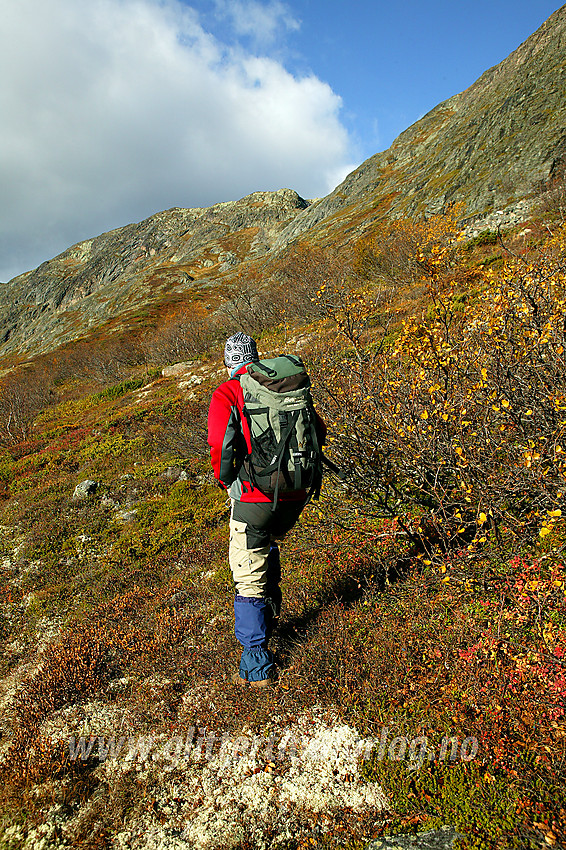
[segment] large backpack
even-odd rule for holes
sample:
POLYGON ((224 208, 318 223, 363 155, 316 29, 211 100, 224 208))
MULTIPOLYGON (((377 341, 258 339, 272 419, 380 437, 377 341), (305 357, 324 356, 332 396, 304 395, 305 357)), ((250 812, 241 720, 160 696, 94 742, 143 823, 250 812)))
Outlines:
POLYGON ((309 497, 318 497, 322 476, 322 454, 317 435, 317 421, 310 390, 311 382, 301 359, 296 356, 286 355, 251 363, 239 378, 244 400, 243 412, 249 427, 251 439, 251 452, 242 462, 252 484, 273 500, 275 510, 279 493, 307 489, 309 497))

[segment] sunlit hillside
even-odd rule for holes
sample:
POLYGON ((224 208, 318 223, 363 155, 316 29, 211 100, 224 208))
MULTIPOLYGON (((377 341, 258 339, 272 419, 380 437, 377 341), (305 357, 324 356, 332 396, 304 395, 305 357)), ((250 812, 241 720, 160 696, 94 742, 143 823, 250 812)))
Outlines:
POLYGON ((178 299, 140 328, 69 344, 4 374, 0 391, 1 581, 0 638, 0 848, 38 847, 365 848, 385 834, 435 832, 439 846, 468 848, 564 846, 565 643, 566 343, 566 233, 563 183, 558 181, 533 202, 530 217, 505 230, 462 234, 458 207, 424 221, 383 222, 341 251, 298 244, 218 299, 214 311, 178 299), (316 403, 329 428, 328 454, 344 475, 327 474, 320 500, 311 502, 283 547, 283 611, 273 644, 282 673, 279 684, 267 694, 238 689, 228 681, 240 654, 233 632, 233 587, 227 561, 228 511, 225 494, 213 484, 206 441, 206 418, 211 392, 224 377, 221 354, 225 337, 240 329, 256 336, 261 356, 299 352, 311 372, 316 403))

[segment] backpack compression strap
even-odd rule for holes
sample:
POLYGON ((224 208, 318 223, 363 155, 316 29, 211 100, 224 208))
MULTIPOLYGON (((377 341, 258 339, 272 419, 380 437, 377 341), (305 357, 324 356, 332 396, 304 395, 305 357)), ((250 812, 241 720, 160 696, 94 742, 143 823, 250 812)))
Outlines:
MULTIPOLYGON (((275 461, 263 470, 261 474, 271 473, 277 470, 277 479, 274 494, 274 500, 272 511, 274 511, 277 505, 282 459, 286 444, 294 430, 296 422, 299 416, 299 410, 290 415, 288 423, 282 435, 276 450, 275 458, 277 459, 277 464, 275 461)), ((300 452, 293 452, 292 455, 294 460, 295 470, 295 489, 299 490, 302 489, 302 468, 300 460, 304 453, 300 452)), ((310 502, 313 498, 317 501, 320 495, 321 483, 321 475, 314 478, 307 496, 306 503, 310 502)), ((318 443, 315 433, 314 438, 316 445, 313 454, 316 456, 319 450, 318 443)))
MULTIPOLYGON (((282 460, 287 442, 289 441, 290 437, 293 432, 300 412, 296 411, 288 416, 286 426, 281 435, 280 440, 276 447, 273 462, 261 471, 262 476, 277 471, 277 475, 272 512, 276 507, 278 499, 279 483, 281 472, 281 468, 282 460)), ((298 462, 295 458, 295 469, 296 471, 298 462)))

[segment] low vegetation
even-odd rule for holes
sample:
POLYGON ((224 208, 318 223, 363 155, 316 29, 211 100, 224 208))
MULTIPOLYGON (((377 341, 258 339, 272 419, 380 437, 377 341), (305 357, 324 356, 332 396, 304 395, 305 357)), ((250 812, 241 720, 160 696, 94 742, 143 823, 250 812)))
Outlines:
POLYGON ((0 629, 4 711, 0 763, 0 846, 17 850, 51 807, 59 806, 74 827, 63 836, 67 846, 106 848, 120 830, 157 806, 159 777, 141 779, 133 769, 113 784, 96 770, 96 760, 73 761, 52 728, 72 729, 73 710, 94 704, 105 707, 92 734, 104 732, 103 713, 120 711, 137 731, 203 727, 233 731, 267 726, 274 714, 294 716, 307 709, 332 707, 362 734, 380 741, 361 769, 367 782, 379 782, 389 800, 388 810, 366 819, 344 808, 319 832, 308 822, 285 847, 362 847, 372 836, 455 826, 462 849, 558 846, 563 841, 565 772, 566 494, 566 228, 550 204, 530 224, 530 238, 484 234, 469 243, 458 234, 458 211, 423 222, 384 224, 348 254, 298 245, 283 261, 237 287, 232 298, 213 315, 174 307, 143 341, 128 340, 122 361, 113 360, 114 343, 76 371, 71 349, 5 375, 0 388, 1 607, 0 629), (225 683, 240 654, 231 629, 232 586, 226 558, 228 511, 225 496, 212 482, 206 447, 206 414, 212 388, 224 377, 217 345, 239 327, 256 335, 262 355, 298 349, 312 372, 317 405, 329 426, 328 453, 346 477, 327 476, 320 501, 311 503, 284 547, 284 608, 274 644, 283 673, 281 686, 261 698, 231 690, 225 683), (183 376, 163 378, 159 367, 180 360, 190 361, 183 376), (85 478, 98 482, 93 495, 73 499, 74 486, 85 478))

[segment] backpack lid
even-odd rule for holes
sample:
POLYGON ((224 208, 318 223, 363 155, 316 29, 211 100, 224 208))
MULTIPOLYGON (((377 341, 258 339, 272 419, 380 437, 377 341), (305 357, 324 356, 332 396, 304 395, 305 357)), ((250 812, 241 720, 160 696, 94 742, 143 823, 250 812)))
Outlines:
POLYGON ((282 393, 310 387, 310 379, 300 358, 296 356, 285 355, 275 358, 258 361, 248 364, 247 369, 248 374, 260 385, 273 392, 282 393))

